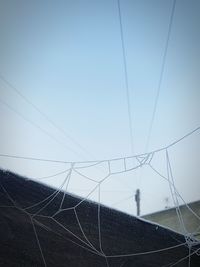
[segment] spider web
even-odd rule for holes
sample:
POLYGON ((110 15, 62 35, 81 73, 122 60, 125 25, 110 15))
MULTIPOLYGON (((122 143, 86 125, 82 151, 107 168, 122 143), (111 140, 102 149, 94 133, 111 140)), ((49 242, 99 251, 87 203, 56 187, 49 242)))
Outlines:
MULTIPOLYGON (((132 257, 160 253, 164 251, 172 250, 184 246, 188 248, 188 255, 182 258, 177 261, 167 265, 163 265, 163 267, 172 267, 184 260, 188 259, 188 267, 190 267, 191 259, 191 255, 200 255, 200 249, 195 247, 200 244, 200 242, 195 238, 195 234, 199 232, 200 224, 200 218, 184 200, 176 186, 176 180, 173 173, 170 156, 169 148, 178 143, 200 129, 200 126, 197 129, 171 144, 165 147, 145 154, 129 157, 91 162, 80 162, 66 163, 66 169, 48 176, 38 178, 39 181, 55 179, 60 175, 64 176, 59 187, 52 189, 52 193, 46 197, 37 201, 33 204, 25 206, 18 200, 13 198, 11 194, 2 183, 0 184, 3 191, 9 201, 9 205, 2 205, 1 208, 16 208, 27 215, 31 221, 34 233, 44 266, 48 266, 44 255, 42 245, 38 233, 38 227, 51 231, 78 246, 91 253, 99 256, 105 259, 105 266, 110 267, 109 261, 115 258, 125 260, 120 263, 123 267, 127 258, 132 257), (104 245, 102 237, 102 222, 104 219, 104 215, 102 212, 102 207, 104 203, 102 197, 102 188, 108 185, 109 180, 113 179, 117 182, 118 175, 123 175, 137 171, 140 168, 147 168, 155 173, 161 179, 165 181, 166 187, 169 187, 171 195, 181 231, 185 237, 185 242, 180 242, 176 245, 155 250, 135 252, 134 251, 121 254, 112 253, 112 251, 108 252, 104 249, 104 245), (80 209, 84 210, 88 204, 96 204, 96 223, 97 233, 90 233, 90 226, 83 223, 83 218, 80 218, 80 209), (187 229, 180 206, 180 200, 198 221, 199 225, 195 232, 190 233, 187 229), (74 195, 73 186, 78 183, 81 187, 85 188, 84 197, 76 198, 76 202, 68 201, 69 194, 74 195), (153 163, 154 156, 163 152, 166 171, 161 173, 153 163), (96 234, 96 239, 90 237, 96 234), (79 232, 74 230, 78 226, 79 232)), ((31 181, 27 180, 27 183, 31 181)))

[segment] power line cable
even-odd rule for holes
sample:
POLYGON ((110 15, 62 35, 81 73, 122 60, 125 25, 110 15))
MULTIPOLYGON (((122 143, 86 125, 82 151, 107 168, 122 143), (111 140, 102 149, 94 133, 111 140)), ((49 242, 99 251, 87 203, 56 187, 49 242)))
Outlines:
POLYGON ((154 122, 157 109, 158 102, 160 94, 161 87, 163 79, 164 72, 166 63, 166 59, 168 50, 169 44, 172 28, 174 16, 176 4, 176 0, 173 0, 173 3, 171 11, 170 19, 168 29, 166 42, 164 52, 162 61, 161 70, 159 78, 157 91, 154 104, 153 111, 150 123, 147 139, 145 148, 145 152, 149 151, 148 150, 150 140, 152 132, 152 130, 154 122))
POLYGON ((42 132, 57 143, 58 144, 63 147, 69 152, 70 151, 74 153, 75 154, 80 156, 79 154, 69 147, 61 142, 47 131, 40 126, 34 122, 32 121, 21 113, 15 109, 6 102, 4 100, 0 99, 0 103, 7 107, 7 108, 13 112, 18 116, 22 118, 22 119, 30 124, 40 131, 42 132))
MULTIPOLYGON (((167 55, 169 44, 170 37, 171 33, 174 15, 175 12, 176 0, 173 0, 172 8, 171 10, 169 23, 166 41, 164 51, 160 73, 159 79, 158 82, 158 86, 155 98, 152 115, 149 128, 148 130, 146 143, 145 148, 145 153, 148 152, 150 140, 151 138, 153 126, 157 109, 159 99, 163 78, 166 62, 167 55)), ((141 185, 141 183, 143 169, 140 170, 139 179, 141 185)))
POLYGON ((79 143, 72 137, 63 129, 59 126, 45 113, 39 108, 28 98, 23 94, 11 83, 0 73, 0 79, 12 90, 16 93, 28 104, 42 116, 47 121, 56 129, 69 140, 82 150, 85 153, 93 157, 94 159, 94 156, 89 152, 79 143))
POLYGON ((131 107, 130 96, 130 92, 128 76, 127 65, 126 52, 125 48, 124 35, 122 21, 121 8, 120 4, 120 0, 118 0, 118 11, 120 27, 120 35, 122 48, 123 60, 124 69, 125 83, 126 93, 127 105, 128 113, 129 129, 130 133, 131 149, 132 154, 134 154, 134 144, 133 131, 132 118, 131 107))

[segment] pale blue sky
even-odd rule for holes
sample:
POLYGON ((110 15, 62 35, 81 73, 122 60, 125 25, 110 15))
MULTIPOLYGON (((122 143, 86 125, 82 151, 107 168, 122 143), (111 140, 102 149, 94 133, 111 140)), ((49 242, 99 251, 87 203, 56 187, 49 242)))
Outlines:
MULTIPOLYGON (((0 51, 0 73, 25 96, 35 104, 80 144, 84 147, 84 151, 69 139, 63 136, 2 81, 0 83, 1 99, 49 132, 61 142, 66 144, 71 150, 59 145, 43 133, 16 115, 0 103, 1 123, 0 153, 68 160, 101 159, 131 155, 131 151, 121 42, 117 0, 101 1, 44 1, 0 0, 0 32, 1 36, 0 51)), ((199 126, 199 106, 200 92, 199 88, 200 48, 200 2, 196 0, 177 0, 163 79, 149 147, 152 150, 166 145, 199 126)), ((138 154, 144 152, 158 84, 172 5, 172 0, 143 1, 123 0, 121 4, 122 17, 129 83, 134 145, 134 152, 138 154)), ((188 202, 199 198, 199 172, 198 168, 199 146, 198 132, 172 151, 173 165, 179 187, 188 202)), ((119 200, 131 194, 139 186, 142 192, 142 213, 164 208, 164 199, 169 193, 153 176, 151 172, 145 171, 141 174, 135 174, 118 178, 123 182, 125 178, 127 186, 123 189, 121 184, 114 181, 108 187, 129 192, 118 195, 119 200), (150 206, 151 193, 155 199, 150 206)), ((62 170, 62 166, 52 166, 5 159, 0 159, 1 166, 32 177, 46 175, 62 170)), ((129 212, 135 211, 134 203, 130 201, 116 207, 129 212)), ((107 197, 109 203, 118 201, 112 194, 107 197)), ((81 185, 77 184, 76 188, 81 190, 81 185)))

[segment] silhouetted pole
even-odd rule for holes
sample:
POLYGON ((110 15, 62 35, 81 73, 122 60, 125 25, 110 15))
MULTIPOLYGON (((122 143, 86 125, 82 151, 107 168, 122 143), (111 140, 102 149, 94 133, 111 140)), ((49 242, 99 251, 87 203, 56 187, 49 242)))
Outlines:
POLYGON ((136 191, 135 198, 137 210, 137 216, 140 216, 140 191, 138 188, 136 191))

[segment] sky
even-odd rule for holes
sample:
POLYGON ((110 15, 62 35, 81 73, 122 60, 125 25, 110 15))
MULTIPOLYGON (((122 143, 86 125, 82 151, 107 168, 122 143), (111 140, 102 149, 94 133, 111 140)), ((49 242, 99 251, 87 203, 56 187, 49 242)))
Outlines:
MULTIPOLYGON (((148 1, 124 0, 120 2, 129 91, 129 96, 133 134, 133 150, 131 144, 123 55, 118 7, 117 0, 96 0, 50 1, 0 0, 0 115, 1 124, 0 141, 0 154, 4 154, 71 161, 99 160, 130 156, 147 152, 163 147, 180 138, 200 125, 200 92, 199 88, 200 76, 200 28, 200 2, 196 0, 177 0, 175 9, 159 96, 148 147, 146 152, 147 139, 157 92, 162 65, 173 1, 152 0, 148 1), (57 129, 53 124, 63 130, 65 134, 57 129)), ((134 200, 135 189, 140 188, 141 194, 141 213, 145 214, 173 206, 168 183, 152 171, 147 165, 134 171, 111 176, 101 188, 101 203, 135 215, 136 207, 134 200)), ((200 156, 199 131, 169 149, 169 153, 176 187, 187 203, 200 198, 199 160, 200 156)), ((0 157, 0 167, 35 179, 61 172, 69 167, 62 164, 27 161, 0 157)), ((74 173, 69 186, 69 191, 85 197, 94 186, 74 173)), ((166 163, 165 152, 156 154, 151 164, 162 173, 166 175, 166 163)), ((97 180, 107 172, 107 166, 101 165, 87 170, 83 173, 97 180)), ((65 174, 41 181, 54 186, 60 186, 65 174)), ((117 162, 113 168, 120 169, 121 162, 117 162)), ((96 200, 96 195, 92 199, 96 200)))

